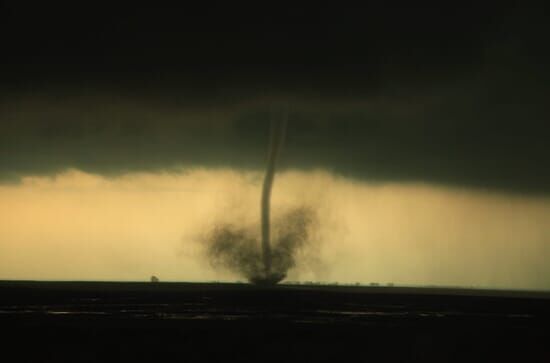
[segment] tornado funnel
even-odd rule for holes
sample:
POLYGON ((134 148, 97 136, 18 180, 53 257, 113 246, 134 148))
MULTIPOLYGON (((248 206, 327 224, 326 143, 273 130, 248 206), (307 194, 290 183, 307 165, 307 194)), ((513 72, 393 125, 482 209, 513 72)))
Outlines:
POLYGON ((270 122, 270 137, 266 171, 263 184, 261 200, 261 214, 262 260, 264 269, 263 275, 254 279, 253 283, 265 285, 273 285, 279 282, 286 277, 284 274, 272 272, 272 256, 270 228, 270 205, 271 195, 276 168, 276 162, 283 144, 286 131, 288 113, 285 107, 281 113, 272 112, 272 116, 270 122))

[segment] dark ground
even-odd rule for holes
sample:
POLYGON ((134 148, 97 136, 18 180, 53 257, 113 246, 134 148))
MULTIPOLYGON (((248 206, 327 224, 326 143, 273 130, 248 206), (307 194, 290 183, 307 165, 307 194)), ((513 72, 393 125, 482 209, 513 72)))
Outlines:
POLYGON ((255 361, 260 362, 319 361, 342 362, 364 361, 417 362, 479 361, 550 362, 550 336, 547 332, 550 319, 550 294, 500 291, 389 287, 360 287, 291 285, 263 288, 241 284, 134 283, 74 282, 0 282, 0 322, 4 337, 2 343, 3 356, 13 356, 7 361, 26 362, 183 361, 255 361))

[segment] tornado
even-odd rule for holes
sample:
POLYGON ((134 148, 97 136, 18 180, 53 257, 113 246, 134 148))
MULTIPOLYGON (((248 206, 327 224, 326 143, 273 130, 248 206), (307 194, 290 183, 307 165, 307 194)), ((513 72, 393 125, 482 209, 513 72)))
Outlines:
POLYGON ((260 207, 261 222, 259 227, 256 223, 249 225, 240 223, 217 221, 212 228, 198 240, 205 246, 206 255, 213 267, 225 268, 241 275, 253 284, 269 286, 275 285, 285 278, 289 270, 297 266, 297 258, 299 253, 303 254, 312 241, 312 233, 317 225, 317 214, 314 207, 301 204, 297 204, 272 218, 270 208, 271 197, 277 161, 284 142, 287 126, 288 112, 286 107, 276 110, 272 110, 270 123, 269 144, 267 156, 267 165, 263 182, 260 207))
POLYGON ((262 258, 264 270, 264 276, 265 282, 272 280, 281 280, 285 276, 275 276, 272 272, 272 256, 270 228, 270 203, 272 190, 276 168, 277 159, 284 142, 288 117, 288 112, 286 108, 283 108, 281 118, 277 118, 273 112, 270 122, 270 135, 269 148, 267 162, 267 166, 264 178, 261 200, 261 232, 262 258))

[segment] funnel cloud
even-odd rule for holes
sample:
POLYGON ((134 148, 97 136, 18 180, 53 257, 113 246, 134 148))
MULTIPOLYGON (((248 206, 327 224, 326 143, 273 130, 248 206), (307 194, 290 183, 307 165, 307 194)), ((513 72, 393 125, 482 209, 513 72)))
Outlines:
POLYGON ((234 271, 243 275, 251 282, 259 284, 275 284, 285 278, 288 270, 295 266, 296 252, 304 246, 308 240, 309 234, 308 230, 315 218, 312 209, 305 207, 295 208, 278 219, 275 225, 275 243, 272 247, 270 208, 271 196, 276 168, 276 162, 284 141, 288 115, 285 107, 279 120, 273 111, 270 126, 270 138, 267 165, 263 183, 261 199, 261 252, 258 248, 258 240, 254 233, 252 228, 246 228, 228 224, 217 225, 206 239, 207 245, 207 253, 214 266, 222 266, 234 271))
POLYGON ((286 129, 287 117, 286 110, 283 110, 283 115, 282 120, 278 122, 274 117, 271 121, 270 142, 267 167, 262 190, 261 209, 262 246, 262 255, 264 266, 264 275, 267 280, 272 274, 271 268, 272 264, 272 255, 270 241, 270 202, 277 158, 283 143, 286 129))

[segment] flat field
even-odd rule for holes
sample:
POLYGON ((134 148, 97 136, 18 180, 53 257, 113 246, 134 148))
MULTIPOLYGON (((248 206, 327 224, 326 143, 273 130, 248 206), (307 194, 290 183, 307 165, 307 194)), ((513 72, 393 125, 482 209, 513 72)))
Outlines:
POLYGON ((359 286, 289 285, 262 287, 245 284, 205 283, 59 282, 2 281, 0 285, 0 322, 4 335, 2 344, 4 353, 14 362, 103 362, 108 361, 139 362, 144 361, 297 362, 323 361, 340 362, 364 361, 381 362, 466 362, 479 361, 550 362, 550 294, 541 292, 463 289, 359 286))

